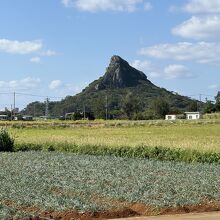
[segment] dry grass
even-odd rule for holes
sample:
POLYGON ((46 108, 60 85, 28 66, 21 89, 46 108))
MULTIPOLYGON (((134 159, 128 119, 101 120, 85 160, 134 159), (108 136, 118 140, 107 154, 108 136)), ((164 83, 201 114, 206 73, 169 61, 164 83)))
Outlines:
POLYGON ((65 128, 47 126, 46 127, 32 128, 21 128, 23 129, 10 128, 10 130, 16 137, 16 142, 20 144, 25 143, 36 143, 40 144, 51 143, 64 143, 82 145, 96 145, 113 147, 122 146, 129 146, 133 147, 140 146, 153 146, 151 147, 159 146, 173 148, 188 148, 198 150, 203 152, 210 151, 220 152, 220 123, 199 123, 193 122, 185 123, 159 123, 153 124, 148 122, 148 124, 134 124, 129 126, 119 121, 120 125, 112 124, 93 124, 94 126, 89 125, 69 127, 65 128))

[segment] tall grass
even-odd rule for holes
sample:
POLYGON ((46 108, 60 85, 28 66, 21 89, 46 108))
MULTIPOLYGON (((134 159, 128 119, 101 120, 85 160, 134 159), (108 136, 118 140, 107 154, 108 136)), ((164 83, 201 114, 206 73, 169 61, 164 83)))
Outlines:
POLYGON ((153 158, 163 160, 169 160, 193 162, 212 162, 219 163, 220 147, 220 123, 216 120, 199 120, 197 121, 178 121, 174 122, 156 121, 111 121, 77 122, 59 122, 55 121, 39 122, 12 123, 9 129, 10 132, 14 133, 16 137, 15 142, 16 150, 37 150, 62 151, 73 152, 79 154, 106 155, 112 155, 126 157, 132 157, 153 158))
POLYGON ((88 145, 112 147, 121 147, 126 146, 133 147, 146 146, 151 147, 160 146, 170 148, 192 149, 203 152, 211 151, 214 152, 220 152, 220 124, 209 124, 205 125, 195 124, 194 125, 188 124, 177 125, 170 124, 165 126, 152 125, 146 126, 116 127, 92 127, 88 126, 71 128, 51 128, 47 127, 43 128, 35 128, 11 129, 9 130, 17 135, 16 143, 23 144, 49 144, 54 145, 58 144, 65 145, 77 145, 79 146, 88 145))
POLYGON ((164 161, 172 161, 193 163, 197 162, 200 163, 213 163, 220 164, 220 153, 214 152, 200 152, 196 150, 188 149, 173 148, 159 147, 149 147, 145 146, 133 147, 126 146, 122 147, 111 147, 96 145, 83 145, 54 143, 54 144, 50 143, 40 144, 33 144, 17 144, 15 148, 16 151, 52 151, 69 152, 80 155, 86 155, 105 156, 109 155, 111 156, 131 158, 137 158, 154 159, 164 161))
POLYGON ((210 114, 206 114, 202 117, 205 119, 220 119, 220 113, 214 113, 210 114))

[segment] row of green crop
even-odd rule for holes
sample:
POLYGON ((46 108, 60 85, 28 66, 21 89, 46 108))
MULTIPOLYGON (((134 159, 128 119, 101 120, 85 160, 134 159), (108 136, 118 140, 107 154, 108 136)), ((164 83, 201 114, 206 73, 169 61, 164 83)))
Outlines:
POLYGON ((115 147, 88 145, 66 144, 56 143, 58 144, 46 143, 44 144, 15 144, 15 151, 50 151, 71 152, 77 154, 96 155, 100 155, 104 156, 109 155, 121 157, 135 158, 139 158, 154 159, 164 161, 181 161, 191 163, 195 162, 206 163, 215 163, 220 164, 220 153, 212 152, 200 152, 195 150, 187 149, 174 148, 156 147, 148 147, 144 146, 136 147, 127 147, 129 146, 121 147, 115 147))
POLYGON ((91 211, 90 212, 116 209, 123 210, 132 204, 137 203, 145 204, 159 212, 160 208, 169 207, 182 207, 207 203, 211 207, 213 201, 220 201, 220 165, 195 163, 191 164, 140 159, 134 158, 125 158, 110 156, 104 156, 76 155, 71 153, 33 151, 29 152, 0 153, 0 219, 24 219, 24 214, 18 214, 15 209, 22 210, 21 207, 25 207, 28 212, 32 210, 34 216, 47 211, 54 211, 58 212, 75 210, 81 212, 91 211), (11 200, 14 203, 9 203, 13 209, 8 210, 6 206, 11 200), (33 210, 27 207, 35 207, 33 210))

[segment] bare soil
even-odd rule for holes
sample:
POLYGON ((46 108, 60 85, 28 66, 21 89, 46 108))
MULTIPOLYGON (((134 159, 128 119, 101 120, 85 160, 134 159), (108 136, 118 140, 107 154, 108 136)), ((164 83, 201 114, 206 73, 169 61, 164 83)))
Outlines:
POLYGON ((116 209, 98 212, 79 212, 75 211, 57 212, 45 212, 40 214, 36 217, 31 219, 32 220, 40 220, 45 219, 50 220, 48 219, 55 220, 84 220, 107 219, 124 218, 129 217, 147 216, 164 215, 170 215, 179 214, 194 213, 198 213, 211 212, 220 211, 220 202, 207 202, 209 203, 190 206, 181 207, 173 208, 167 208, 155 209, 151 207, 147 206, 143 204, 133 204, 126 208, 120 209, 116 209))

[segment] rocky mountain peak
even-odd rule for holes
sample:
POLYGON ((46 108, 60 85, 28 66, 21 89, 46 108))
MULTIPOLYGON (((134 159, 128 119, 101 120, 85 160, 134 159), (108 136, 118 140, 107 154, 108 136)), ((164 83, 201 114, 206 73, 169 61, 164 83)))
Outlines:
POLYGON ((115 55, 111 59, 109 66, 107 67, 105 75, 101 78, 101 80, 96 87, 97 87, 97 89, 113 88, 117 88, 132 87, 137 85, 142 81, 148 81, 146 75, 142 72, 130 66, 128 62, 120 57, 115 55))

